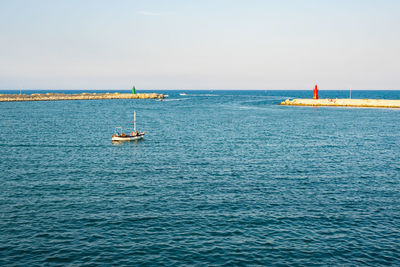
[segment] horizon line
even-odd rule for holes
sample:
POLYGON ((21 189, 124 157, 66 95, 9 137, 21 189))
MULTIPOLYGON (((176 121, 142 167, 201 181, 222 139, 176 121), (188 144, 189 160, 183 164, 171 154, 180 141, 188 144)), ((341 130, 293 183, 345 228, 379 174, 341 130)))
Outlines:
MULTIPOLYGON (((305 91, 310 90, 310 91, 314 90, 313 88, 309 89, 252 89, 194 89, 190 88, 164 89, 163 88, 159 89, 141 89, 136 88, 136 90, 151 91, 151 90, 156 91, 185 91, 183 90, 192 91, 305 91)), ((80 91, 84 90, 88 91, 109 90, 115 91, 119 90, 126 91, 131 91, 132 89, 105 88, 90 89, 86 88, 76 89, 69 89, 63 88, 59 89, 43 88, 30 88, 26 89, 0 89, 0 91, 32 91, 37 90, 46 91, 44 90, 55 91, 65 90, 69 91, 80 90, 80 91)), ((363 89, 359 88, 345 89, 324 89, 318 88, 318 91, 348 91, 352 90, 358 91, 362 90, 366 91, 370 90, 371 91, 399 91, 400 89, 363 89)))

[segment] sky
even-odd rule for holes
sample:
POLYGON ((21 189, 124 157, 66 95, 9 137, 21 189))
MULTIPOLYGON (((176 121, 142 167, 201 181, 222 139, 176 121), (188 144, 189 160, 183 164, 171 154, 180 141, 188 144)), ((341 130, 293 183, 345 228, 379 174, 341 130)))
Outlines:
POLYGON ((321 89, 400 89, 400 0, 338 0, 334 1, 314 0, 151 0, 0 0, 0 89, 130 89, 133 84, 139 89, 264 89, 312 89, 316 82, 321 89))

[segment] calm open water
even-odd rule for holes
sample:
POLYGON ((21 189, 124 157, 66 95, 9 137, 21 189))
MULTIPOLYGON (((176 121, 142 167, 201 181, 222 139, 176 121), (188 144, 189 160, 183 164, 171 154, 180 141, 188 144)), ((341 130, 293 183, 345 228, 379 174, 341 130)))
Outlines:
MULTIPOLYGON (((164 101, 146 100, 110 100, 0 103, 0 266, 65 265, 242 265, 400 265, 400 109, 343 108, 278 106, 286 98, 312 97, 311 91, 186 91, 187 96, 180 96, 178 91, 165 92, 171 96, 164 101), (131 127, 134 109, 137 113, 138 128, 147 131, 144 141, 116 144, 110 141, 115 126, 131 127)), ((352 91, 353 98, 377 98, 400 99, 400 91, 352 91)), ((320 98, 348 97, 348 91, 320 91, 320 98)))

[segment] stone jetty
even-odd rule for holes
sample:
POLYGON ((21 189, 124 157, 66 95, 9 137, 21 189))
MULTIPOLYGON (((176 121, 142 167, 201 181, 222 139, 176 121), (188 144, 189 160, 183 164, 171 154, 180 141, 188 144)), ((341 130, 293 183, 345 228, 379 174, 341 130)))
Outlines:
POLYGON ((309 106, 323 106, 344 107, 356 107, 379 108, 400 108, 400 100, 394 100, 372 99, 331 99, 327 98, 325 99, 294 99, 292 100, 288 99, 280 103, 282 105, 309 106))
POLYGON ((148 93, 128 94, 124 93, 89 93, 71 94, 57 93, 35 94, 28 95, 26 94, 0 94, 0 102, 25 101, 47 101, 70 100, 92 100, 115 99, 162 99, 166 96, 162 95, 164 94, 148 93))

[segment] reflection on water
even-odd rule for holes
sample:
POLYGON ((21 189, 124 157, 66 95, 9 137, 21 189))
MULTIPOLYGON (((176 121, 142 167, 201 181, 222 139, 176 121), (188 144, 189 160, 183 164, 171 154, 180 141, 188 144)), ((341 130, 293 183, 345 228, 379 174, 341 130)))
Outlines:
POLYGON ((111 141, 113 145, 119 146, 124 145, 136 145, 142 142, 144 142, 145 138, 140 138, 142 139, 133 140, 129 140, 113 141, 113 140, 111 141))

